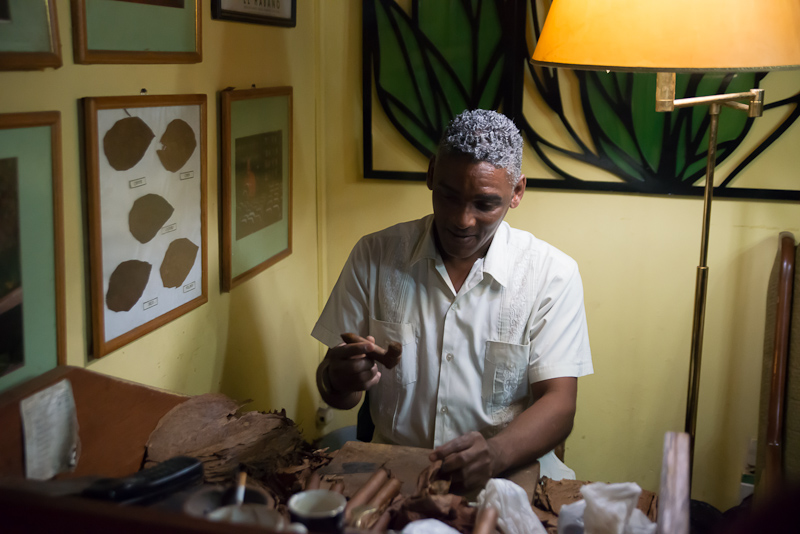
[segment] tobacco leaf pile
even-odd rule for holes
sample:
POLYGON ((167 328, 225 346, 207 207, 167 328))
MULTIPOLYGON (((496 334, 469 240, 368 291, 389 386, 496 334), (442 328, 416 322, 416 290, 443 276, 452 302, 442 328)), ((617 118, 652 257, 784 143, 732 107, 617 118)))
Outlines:
POLYGON ((232 484, 241 467, 248 473, 248 484, 259 486, 270 494, 281 507, 292 494, 302 489, 311 472, 329 463, 333 458, 323 450, 315 449, 306 441, 292 420, 286 417, 284 409, 278 412, 239 411, 247 403, 240 403, 222 394, 212 393, 192 397, 164 415, 146 443, 145 468, 181 454, 202 460, 204 467, 204 483, 232 484))

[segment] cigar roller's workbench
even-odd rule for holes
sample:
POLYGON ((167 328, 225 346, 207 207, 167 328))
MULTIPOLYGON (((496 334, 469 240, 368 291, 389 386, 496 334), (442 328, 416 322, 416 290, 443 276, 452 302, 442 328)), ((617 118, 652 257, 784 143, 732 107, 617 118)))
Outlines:
MULTIPOLYGON (((19 405, 20 401, 64 379, 70 380, 77 412, 81 452, 76 471, 55 477, 63 484, 85 476, 122 477, 137 471, 142 463, 147 439, 162 416, 189 397, 175 394, 75 367, 56 368, 0 395, 0 526, 1 532, 54 532, 72 530, 85 533, 175 533, 270 532, 261 528, 215 523, 160 509, 132 506, 121 506, 69 496, 48 496, 31 490, 25 479, 22 427, 19 405)), ((403 482, 402 492, 409 495, 415 492, 418 474, 429 464, 427 449, 349 442, 339 452, 333 462, 326 467, 324 473, 340 475, 345 482, 345 494, 350 495, 359 489, 373 471, 384 465, 403 482)), ((538 464, 511 477, 531 493, 538 477, 538 464)))
MULTIPOLYGON (((413 495, 416 491, 418 475, 430 464, 429 457, 430 449, 350 441, 337 453, 332 463, 319 470, 320 475, 341 476, 345 486, 344 495, 349 497, 358 490, 377 469, 383 467, 403 482, 401 493, 405 495, 413 495)), ((508 474, 507 478, 521 486, 526 492, 531 502, 539 474, 539 463, 520 469, 508 474)), ((468 493, 467 498, 475 496, 468 493)))

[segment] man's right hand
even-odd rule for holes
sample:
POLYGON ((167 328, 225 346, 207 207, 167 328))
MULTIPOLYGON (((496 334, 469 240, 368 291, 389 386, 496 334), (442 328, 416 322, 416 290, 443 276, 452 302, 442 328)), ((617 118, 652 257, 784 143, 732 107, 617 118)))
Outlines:
POLYGON ((330 361, 328 368, 330 382, 332 387, 336 392, 345 393, 368 390, 379 382, 381 375, 375 362, 372 357, 378 348, 375 344, 375 340, 371 335, 366 338, 358 338, 359 341, 339 345, 328 350, 326 356, 330 361))
POLYGON ((375 339, 371 336, 364 338, 351 339, 352 342, 341 344, 328 350, 325 357, 318 367, 317 376, 318 388, 324 401, 332 407, 345 410, 355 407, 361 399, 362 391, 369 389, 379 382, 381 375, 376 364, 370 355, 375 355, 375 351, 380 350, 375 344, 375 339))

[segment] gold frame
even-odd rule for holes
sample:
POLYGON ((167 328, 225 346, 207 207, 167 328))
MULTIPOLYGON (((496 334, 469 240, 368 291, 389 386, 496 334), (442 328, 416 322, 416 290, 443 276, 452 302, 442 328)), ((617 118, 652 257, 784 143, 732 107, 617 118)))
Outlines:
POLYGON ((48 23, 50 40, 50 50, 47 52, 6 52, 0 51, 0 71, 19 70, 40 70, 48 67, 55 68, 62 67, 61 48, 55 0, 45 0, 47 4, 48 23))
POLYGON ((50 135, 51 147, 52 169, 53 225, 54 257, 56 328, 56 359, 57 365, 66 365, 66 297, 65 288, 63 202, 62 169, 61 126, 61 114, 57 111, 40 112, 0 114, 0 130, 5 130, 49 126, 51 131, 50 135))
POLYGON ((220 115, 222 128, 221 143, 221 171, 222 178, 221 195, 222 217, 222 291, 229 291, 238 285, 252 278, 291 254, 293 226, 292 221, 293 181, 293 89, 290 85, 280 87, 237 90, 228 89, 220 92, 220 115), (289 121, 288 174, 288 247, 241 274, 234 276, 232 262, 233 240, 233 226, 232 221, 235 200, 231 193, 231 164, 233 156, 231 149, 232 126, 231 121, 231 105, 233 101, 268 98, 277 96, 289 96, 288 113, 289 121))
POLYGON ((198 63, 202 62, 202 0, 186 0, 195 4, 195 50, 191 52, 167 52, 142 50, 130 51, 106 50, 88 50, 88 32, 86 20, 86 0, 71 0, 71 6, 73 30, 73 54, 75 63, 82 64, 161 64, 198 63))
POLYGON ((104 97, 84 97, 85 152, 88 204, 91 303, 92 321, 93 358, 99 358, 135 340, 183 315, 207 302, 208 298, 208 275, 207 154, 207 99, 205 94, 188 94, 184 95, 171 95, 104 97), (98 122, 98 112, 116 109, 151 108, 199 105, 200 119, 197 148, 200 152, 200 236, 202 247, 200 262, 202 268, 200 295, 124 333, 106 341, 105 336, 105 305, 103 259, 103 238, 100 190, 100 160, 98 122))

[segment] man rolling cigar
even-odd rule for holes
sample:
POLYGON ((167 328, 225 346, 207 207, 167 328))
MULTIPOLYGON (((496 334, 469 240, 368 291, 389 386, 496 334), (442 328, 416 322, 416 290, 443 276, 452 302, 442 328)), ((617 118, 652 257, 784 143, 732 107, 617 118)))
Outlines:
POLYGON ((576 263, 562 252, 524 231, 513 229, 503 220, 509 208, 517 208, 525 191, 525 177, 521 174, 522 136, 510 120, 493 111, 464 111, 450 123, 428 168, 427 184, 432 193, 434 214, 363 237, 354 248, 311 335, 330 347, 316 374, 322 399, 337 409, 355 408, 367 389, 376 442, 432 448, 431 460, 443 459, 442 470, 468 487, 475 487, 509 469, 540 459, 542 474, 559 480, 572 474, 552 453, 552 449, 566 438, 572 429, 577 393, 577 377, 593 373, 585 315, 582 284, 576 263))

